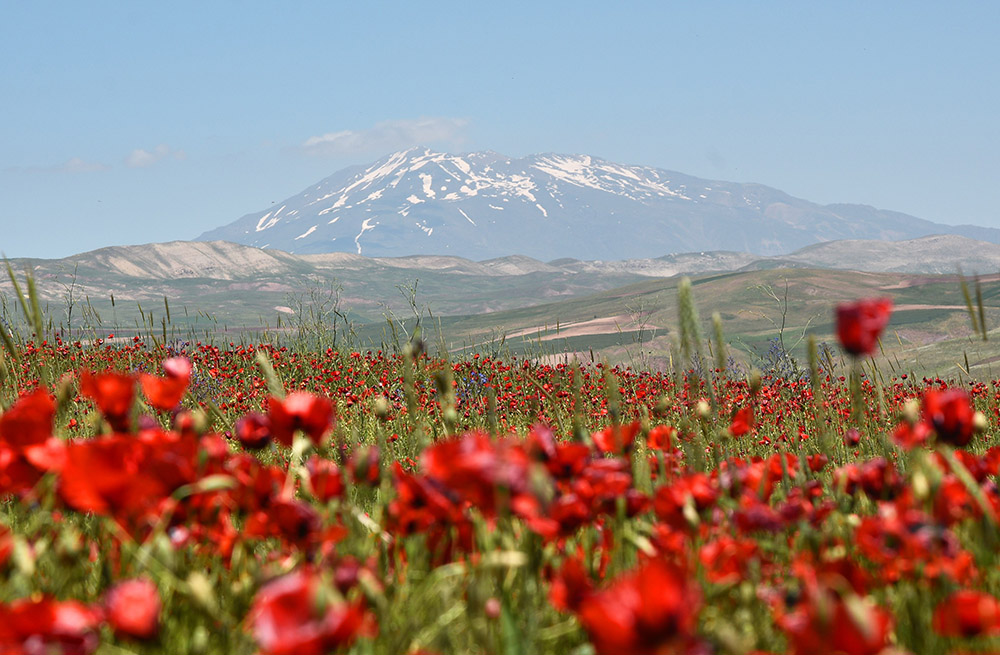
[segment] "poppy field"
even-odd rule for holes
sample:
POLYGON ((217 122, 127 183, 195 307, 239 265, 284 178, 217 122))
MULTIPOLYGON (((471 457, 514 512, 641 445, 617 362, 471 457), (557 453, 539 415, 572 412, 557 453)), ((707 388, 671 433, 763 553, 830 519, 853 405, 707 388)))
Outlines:
POLYGON ((680 364, 668 372, 472 355, 456 360, 428 353, 416 338, 395 352, 297 349, 273 344, 157 343, 138 335, 74 342, 54 334, 15 342, 5 333, 0 366, 0 653, 532 654, 1000 653, 1000 462, 998 382, 881 376, 870 359, 891 316, 891 302, 873 298, 833 308, 843 365, 811 353, 798 374, 778 376, 727 369, 723 338, 703 349, 696 316, 682 311, 680 364))

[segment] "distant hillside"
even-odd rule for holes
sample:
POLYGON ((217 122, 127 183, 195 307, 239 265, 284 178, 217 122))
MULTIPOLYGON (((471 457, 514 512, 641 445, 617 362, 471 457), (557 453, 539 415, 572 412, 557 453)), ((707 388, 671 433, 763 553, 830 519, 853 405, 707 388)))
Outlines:
MULTIPOLYGON (((821 270, 800 268, 745 271, 702 275, 693 280, 694 297, 703 321, 703 335, 711 336, 710 314, 720 312, 729 349, 738 361, 760 363, 778 337, 802 364, 805 360, 805 336, 810 334, 834 347, 834 308, 837 303, 873 296, 891 296, 896 306, 882 341, 884 353, 876 358, 879 374, 887 378, 904 374, 957 376, 966 374, 967 363, 973 376, 995 378, 1000 372, 1000 358, 993 343, 1000 337, 1000 274, 981 278, 986 321, 991 340, 983 343, 973 332, 958 276, 821 270), (782 307, 787 292, 787 310, 782 307)), ((559 361, 573 355, 586 360, 593 356, 636 366, 666 368, 671 363, 671 342, 677 338, 677 279, 652 279, 584 297, 489 314, 442 319, 441 328, 450 352, 491 348, 559 361)), ((847 366, 836 356, 842 371, 847 366)))
MULTIPOLYGON (((115 306, 116 317, 138 315, 136 303, 159 305, 165 295, 176 306, 204 311, 228 325, 259 325, 262 320, 273 322, 278 314, 287 314, 289 303, 317 291, 339 287, 343 306, 351 309, 357 322, 380 321, 384 313, 409 311, 405 290, 416 282, 418 298, 440 316, 491 312, 540 304, 552 299, 573 298, 648 278, 738 270, 760 270, 786 267, 823 267, 874 272, 953 273, 960 267, 968 274, 1000 272, 1000 246, 948 234, 899 242, 861 241, 835 241, 808 247, 787 255, 768 257, 732 252, 704 252, 619 261, 554 260, 546 263, 523 255, 474 262, 460 257, 422 255, 394 258, 373 258, 347 253, 295 255, 272 249, 261 249, 223 242, 178 242, 106 248, 58 260, 14 260, 15 270, 27 265, 35 267, 42 293, 54 309, 65 303, 71 289, 77 302, 88 297, 95 307, 111 310, 110 295, 127 304, 115 306)), ((11 288, 9 282, 0 278, 0 291, 11 288)))
MULTIPOLYGON (((66 314, 70 298, 77 304, 75 316, 81 320, 81 303, 90 302, 104 324, 130 325, 140 318, 139 307, 160 317, 165 313, 163 298, 169 298, 173 322, 189 322, 207 328, 273 326, 280 315, 287 323, 299 303, 314 304, 339 290, 341 307, 357 322, 381 321, 385 313, 409 313, 408 289, 416 286, 417 300, 439 315, 495 311, 608 289, 642 279, 641 274, 624 271, 566 271, 522 256, 475 263, 458 257, 418 256, 390 259, 377 259, 344 253, 298 256, 274 250, 264 250, 223 242, 173 242, 106 248, 58 260, 11 260, 16 272, 28 265, 34 269, 41 294, 53 314, 66 314)), ((7 295, 13 290, 7 277, 0 278, 0 293, 7 295)))
MULTIPOLYGON (((722 314, 727 334, 741 353, 767 349, 780 309, 767 289, 782 296, 787 281, 789 297, 786 332, 792 344, 806 326, 823 339, 832 340, 831 309, 836 302, 872 295, 891 295, 898 305, 885 344, 897 370, 952 371, 968 354, 972 368, 989 369, 996 356, 973 339, 955 270, 960 264, 966 273, 981 272, 989 326, 1000 317, 1000 289, 995 272, 1000 270, 1000 247, 955 236, 940 236, 893 243, 857 241, 830 242, 774 258, 727 252, 704 252, 628 261, 535 260, 522 255, 476 262, 457 257, 427 256, 372 258, 346 253, 298 255, 219 242, 177 242, 101 249, 60 260, 13 260, 15 272, 31 266, 53 325, 109 328, 127 334, 144 331, 143 323, 159 328, 171 310, 171 335, 216 338, 225 330, 288 328, 324 315, 339 292, 339 309, 354 326, 361 342, 378 344, 385 336, 387 315, 401 320, 412 316, 411 299, 435 333, 439 324, 450 349, 457 350, 499 342, 521 353, 591 352, 620 361, 631 361, 642 352, 646 362, 660 365, 669 360, 669 334, 676 326, 676 275, 696 275, 695 294, 705 319, 715 310, 722 314), (833 268, 868 267, 867 272, 833 268)), ((10 282, 3 278, 0 289, 9 318, 15 310, 10 282)))

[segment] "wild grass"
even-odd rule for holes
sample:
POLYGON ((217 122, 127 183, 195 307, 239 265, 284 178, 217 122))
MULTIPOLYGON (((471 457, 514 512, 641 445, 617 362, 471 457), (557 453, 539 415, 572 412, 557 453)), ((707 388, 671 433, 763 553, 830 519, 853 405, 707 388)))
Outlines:
MULTIPOLYGON (((675 301, 680 319, 671 364, 659 371, 593 361, 546 365, 543 350, 515 352, 503 341, 456 356, 433 342, 433 316, 415 308, 409 323, 391 318, 381 347, 357 349, 341 316, 313 303, 284 332, 200 336, 174 326, 171 301, 141 310, 142 322, 109 335, 95 324, 60 325, 42 312, 35 283, 9 272, 18 292, 5 308, 0 380, 0 648, 109 653, 349 652, 354 653, 598 653, 905 652, 933 654, 997 648, 1000 614, 991 609, 1000 591, 997 515, 1000 511, 997 383, 991 380, 918 378, 867 359, 823 353, 807 334, 792 369, 764 371, 733 367, 721 316, 703 326, 693 303, 700 286, 681 284, 675 301), (108 597, 119 583, 136 578, 152 580, 160 603, 157 631, 140 638, 123 631, 108 597), (162 409, 143 375, 170 381, 164 361, 178 356, 192 364, 180 406, 162 409), (91 620, 53 625, 28 616, 24 607, 67 608, 72 600, 94 614, 91 620), (299 601, 287 596, 281 616, 264 612, 276 581, 310 580, 299 601), (257 415, 273 438, 263 450, 249 450, 248 417, 257 415), (39 386, 52 392, 52 415, 46 418, 41 397, 25 400, 39 386), (958 618, 958 591, 983 594, 958 618), (121 415, 109 403, 129 385, 133 393, 121 415), (123 371, 129 381, 114 391, 105 371, 123 371), (356 608, 358 621, 332 625, 348 608, 356 608), (337 420, 317 419, 328 401, 337 420)), ((983 322, 983 304, 972 291, 971 320, 983 322)))

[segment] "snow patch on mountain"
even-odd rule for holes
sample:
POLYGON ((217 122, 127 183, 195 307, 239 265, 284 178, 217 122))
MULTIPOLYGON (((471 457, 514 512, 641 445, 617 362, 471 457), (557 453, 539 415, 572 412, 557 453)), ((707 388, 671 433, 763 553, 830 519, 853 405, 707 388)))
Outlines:
POLYGON ((295 240, 299 240, 303 239, 307 237, 311 234, 317 229, 317 225, 313 225, 305 232, 296 237, 295 236, 295 240))
POLYGON ((362 247, 360 241, 360 239, 365 232, 374 229, 376 224, 372 226, 372 219, 366 218, 362 223, 361 227, 361 231, 355 236, 354 240, 357 250, 357 254, 362 254, 362 247))
POLYGON ((259 232, 274 226, 280 219, 276 216, 269 221, 267 219, 271 216, 271 212, 267 212, 258 222, 256 226, 256 231, 259 232))
POLYGON ((477 224, 469 217, 469 216, 465 211, 460 208, 458 210, 465 219, 474 226, 477 224))

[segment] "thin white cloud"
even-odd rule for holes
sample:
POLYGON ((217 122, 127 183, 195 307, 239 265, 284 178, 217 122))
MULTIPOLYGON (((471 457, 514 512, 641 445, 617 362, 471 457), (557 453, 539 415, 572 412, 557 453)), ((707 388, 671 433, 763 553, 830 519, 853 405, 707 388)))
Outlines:
POLYGON ((151 166, 165 159, 170 158, 181 160, 186 157, 186 153, 181 150, 175 150, 165 144, 161 144, 152 150, 138 149, 133 150, 124 160, 125 165, 130 168, 143 168, 151 166))
POLYGON ((78 157, 73 157, 66 162, 56 167, 55 170, 68 173, 88 173, 105 171, 110 169, 110 166, 99 162, 87 161, 78 157))
POLYGON ((464 139, 464 133, 469 121, 464 119, 441 117, 425 117, 416 119, 405 119, 380 122, 370 129, 357 131, 346 130, 310 137, 300 147, 301 151, 313 155, 346 155, 365 154, 375 152, 380 153, 420 145, 440 144, 459 145, 464 139))

